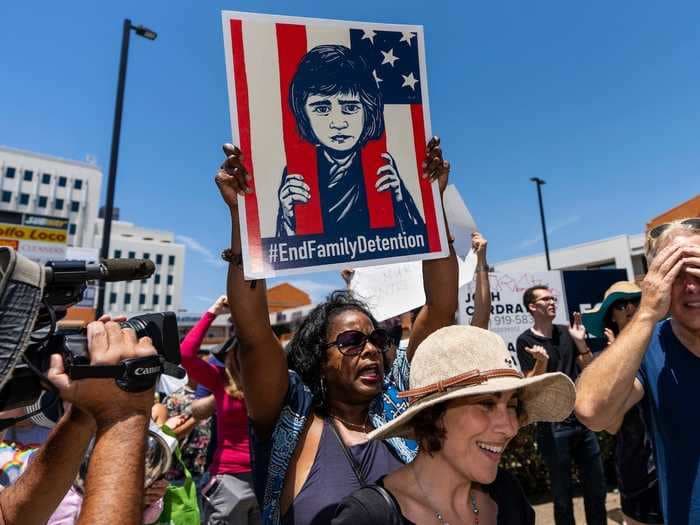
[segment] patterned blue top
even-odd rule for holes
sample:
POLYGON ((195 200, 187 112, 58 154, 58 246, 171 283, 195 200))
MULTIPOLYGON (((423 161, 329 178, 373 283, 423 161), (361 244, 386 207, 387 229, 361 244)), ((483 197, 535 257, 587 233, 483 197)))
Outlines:
MULTIPOLYGON (((313 397, 311 391, 301 380, 298 374, 289 370, 289 386, 280 415, 270 439, 266 441, 258 439, 251 427, 251 458, 253 467, 255 491, 262 508, 262 520, 265 525, 279 525, 281 521, 280 500, 287 470, 313 407, 313 397)), ((394 364, 384 380, 383 393, 375 398, 370 406, 369 415, 372 425, 376 428, 391 420, 403 412, 408 406, 407 400, 398 399, 398 392, 409 389, 409 378, 410 366, 405 350, 399 349, 394 364)), ((385 441, 405 464, 409 462, 416 456, 417 446, 414 441, 401 438, 390 438, 385 441)))

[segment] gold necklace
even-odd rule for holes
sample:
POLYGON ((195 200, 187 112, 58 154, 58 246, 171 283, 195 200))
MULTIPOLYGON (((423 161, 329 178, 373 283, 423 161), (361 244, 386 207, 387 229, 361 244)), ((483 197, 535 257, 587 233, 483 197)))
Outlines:
POLYGON ((365 418, 365 422, 361 425, 355 424, 347 421, 335 415, 331 414, 330 413, 330 417, 340 422, 345 426, 351 430, 359 432, 367 432, 369 414, 368 412, 365 418))
MULTIPOLYGON (((411 463, 411 469, 414 478, 419 489, 438 522, 443 525, 449 525, 449 523, 445 521, 443 515, 438 511, 435 508, 429 499, 426 492, 423 488, 417 475, 415 469, 415 463, 411 463)), ((479 510, 474 491, 470 489, 470 498, 471 508, 474 515, 474 525, 479 525, 479 510)))

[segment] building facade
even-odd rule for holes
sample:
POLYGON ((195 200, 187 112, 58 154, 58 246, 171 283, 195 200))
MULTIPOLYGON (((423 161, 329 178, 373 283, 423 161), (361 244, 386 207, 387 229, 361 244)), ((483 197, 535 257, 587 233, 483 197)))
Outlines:
POLYGON ((98 213, 102 175, 99 168, 91 164, 0 146, 0 210, 48 216, 68 220, 68 246, 94 246, 94 226, 98 213))
MULTIPOLYGON (((185 246, 174 241, 174 233, 138 227, 131 223, 122 221, 113 221, 110 239, 110 258, 151 259, 157 267, 154 275, 147 279, 134 281, 106 283, 105 304, 105 312, 115 315, 120 314, 130 315, 138 312, 161 311, 177 311, 181 309, 185 258, 185 246)), ((103 220, 97 219, 95 223, 94 246, 101 247, 103 220)))

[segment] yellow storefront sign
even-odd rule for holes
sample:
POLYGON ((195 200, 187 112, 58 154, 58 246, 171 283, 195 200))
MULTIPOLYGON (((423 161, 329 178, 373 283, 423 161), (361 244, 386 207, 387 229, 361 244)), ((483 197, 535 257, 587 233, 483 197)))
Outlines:
POLYGON ((5 239, 14 239, 20 241, 32 241, 63 244, 67 243, 67 232, 64 230, 58 230, 45 228, 41 228, 0 223, 0 238, 5 239))

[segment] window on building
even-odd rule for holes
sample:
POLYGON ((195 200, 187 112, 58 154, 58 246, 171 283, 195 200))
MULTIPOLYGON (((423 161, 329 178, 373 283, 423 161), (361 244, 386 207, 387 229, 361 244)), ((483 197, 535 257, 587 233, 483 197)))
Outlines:
POLYGON ((173 275, 168 275, 167 278, 167 283, 168 285, 172 285, 173 283, 173 275))
POLYGON ((129 251, 128 254, 128 258, 130 259, 134 259, 135 257, 135 252, 133 251, 129 251))
POLYGON ((154 306, 158 305, 159 303, 159 298, 158 294, 154 294, 153 297, 153 302, 154 306))
POLYGON ((160 284, 161 278, 160 274, 156 274, 154 278, 154 282, 156 285, 160 284))
POLYGON ((1 197, 2 202, 11 202, 12 198, 12 192, 8 191, 2 191, 2 199, 1 197))
POLYGON ((51 175, 47 173, 43 173, 45 174, 42 174, 42 178, 41 180, 42 184, 50 184, 51 180, 51 175))
POLYGON ((21 193, 19 197, 19 204, 22 205, 28 205, 29 203, 29 194, 23 193, 21 193))
POLYGON ((77 201, 72 201, 71 204, 71 211, 74 212, 78 212, 80 208, 80 203, 77 201))
POLYGON ((58 197, 55 201, 54 207, 58 210, 62 210, 64 206, 64 200, 62 199, 58 199, 58 197))
POLYGON ((175 257, 174 255, 170 255, 168 258, 168 264, 172 266, 173 265, 175 264, 175 257))
POLYGON ((16 169, 14 167, 10 167, 8 166, 5 171, 5 176, 8 178, 14 178, 16 173, 16 169))
POLYGON ((171 295, 167 295, 166 298, 166 306, 170 306, 172 303, 172 297, 171 295))
POLYGON ((157 254, 156 257, 156 264, 162 264, 162 254, 157 254))
POLYGON ((45 208, 47 207, 47 203, 48 199, 46 196, 39 196, 38 201, 38 207, 45 208))
POLYGON ((77 230, 77 228, 76 224, 70 224, 69 227, 69 234, 71 235, 75 235, 77 230))
POLYGON ((121 258, 122 254, 122 251, 120 250, 114 250, 114 258, 121 258))
POLYGON ((129 293, 125 293, 124 299, 124 303, 125 305, 129 305, 131 302, 131 294, 129 293))
POLYGON ((146 295, 144 294, 140 294, 139 297, 139 305, 144 305, 146 301, 146 295))
POLYGON ((60 176, 58 179, 58 186, 61 187, 65 187, 67 183, 67 178, 63 176, 60 176))
POLYGON ((283 312, 278 312, 276 316, 276 319, 278 323, 285 322, 286 320, 286 314, 282 313, 283 312))
POLYGON ((82 189, 82 185, 83 181, 80 179, 75 179, 74 182, 74 189, 78 190, 82 189))
POLYGON ((24 173, 24 178, 23 176, 24 181, 32 181, 33 177, 33 171, 31 170, 25 170, 24 173))
POLYGON ((142 279, 141 282, 143 284, 145 284, 149 281, 146 279, 142 279))
POLYGON ((110 304, 115 304, 117 301, 117 294, 115 293, 110 293, 109 300, 110 304))
POLYGON ((150 257, 150 253, 146 252, 144 252, 143 257, 143 259, 149 259, 150 257))

